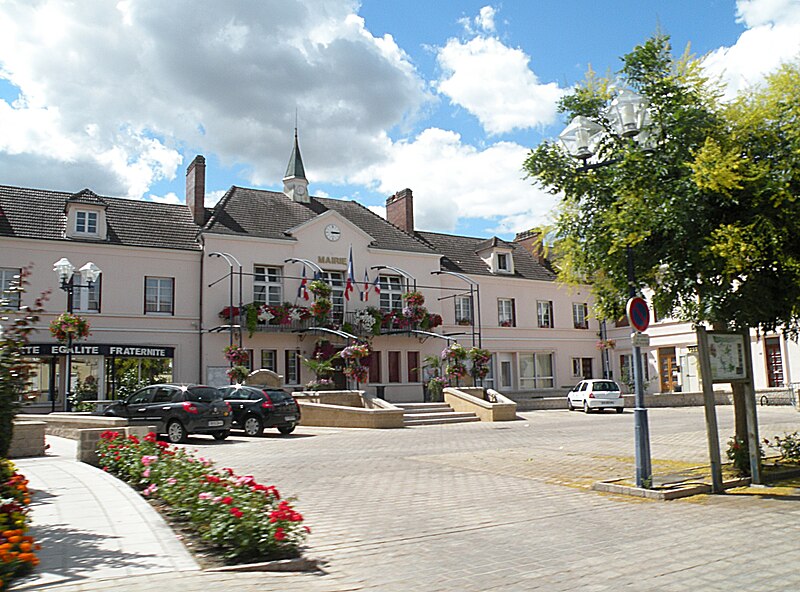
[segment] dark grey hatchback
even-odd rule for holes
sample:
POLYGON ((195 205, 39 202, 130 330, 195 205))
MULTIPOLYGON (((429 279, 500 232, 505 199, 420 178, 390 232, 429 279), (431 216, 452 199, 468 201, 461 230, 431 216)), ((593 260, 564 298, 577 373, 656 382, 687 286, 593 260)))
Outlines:
POLYGON ((290 393, 276 388, 236 385, 220 387, 225 400, 231 407, 235 425, 243 430, 247 436, 260 436, 265 428, 277 428, 282 435, 289 435, 300 421, 300 409, 298 404, 290 393))
POLYGON ((209 434, 218 440, 224 440, 229 435, 232 422, 231 407, 224 401, 222 393, 216 388, 200 385, 157 384, 140 389, 124 400, 113 403, 105 410, 104 415, 127 418, 131 424, 156 426, 157 433, 167 435, 169 441, 173 443, 184 442, 189 434, 209 434))

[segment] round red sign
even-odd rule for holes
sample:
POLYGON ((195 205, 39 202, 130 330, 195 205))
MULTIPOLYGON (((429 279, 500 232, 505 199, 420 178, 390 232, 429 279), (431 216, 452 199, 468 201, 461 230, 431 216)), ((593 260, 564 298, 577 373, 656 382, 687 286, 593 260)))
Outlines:
POLYGON ((627 304, 627 315, 631 326, 640 332, 646 331, 649 325, 650 317, 650 311, 646 301, 640 297, 633 297, 635 298, 630 298, 627 304))

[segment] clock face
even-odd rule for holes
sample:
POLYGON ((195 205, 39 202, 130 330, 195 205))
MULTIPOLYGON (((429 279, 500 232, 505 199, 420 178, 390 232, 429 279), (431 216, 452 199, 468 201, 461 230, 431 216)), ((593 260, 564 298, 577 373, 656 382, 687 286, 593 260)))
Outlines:
POLYGON ((324 230, 325 236, 328 240, 332 241, 336 241, 341 237, 341 232, 337 225, 333 224, 328 224, 324 230))
POLYGON ((295 188, 295 192, 300 195, 304 195, 306 190, 304 185, 297 185, 295 188))

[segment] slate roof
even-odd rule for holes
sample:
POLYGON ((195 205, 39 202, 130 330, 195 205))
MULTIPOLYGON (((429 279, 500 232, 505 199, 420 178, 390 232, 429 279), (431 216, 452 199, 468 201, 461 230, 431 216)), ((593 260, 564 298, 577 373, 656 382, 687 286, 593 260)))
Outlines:
POLYGON ((306 179, 305 174, 304 167, 298 141, 297 131, 295 128, 295 138, 293 150, 291 154, 284 178, 301 178, 306 179))
POLYGON ((214 208, 204 228, 204 232, 289 240, 294 240, 287 232, 291 229, 329 210, 335 211, 374 238, 371 248, 435 254, 426 243, 404 232, 359 203, 337 199, 312 197, 307 204, 292 201, 284 193, 233 186, 214 208))
POLYGON ((416 236, 430 245, 434 251, 442 254, 441 266, 442 270, 474 275, 479 275, 501 277, 513 277, 534 280, 553 281, 557 278, 554 272, 540 262, 520 244, 499 240, 470 237, 429 232, 415 232, 416 236), (485 263, 476 252, 487 247, 496 245, 511 248, 515 274, 493 274, 485 263))
POLYGON ((78 194, 0 185, 0 236, 78 242, 101 242, 118 245, 188 250, 199 250, 200 246, 197 240, 198 227, 194 224, 188 208, 184 205, 167 204, 128 199, 97 196, 90 191, 94 198, 82 191, 78 194), (64 213, 66 201, 80 194, 80 201, 91 199, 90 203, 101 203, 105 205, 108 230, 108 237, 105 241, 65 237, 66 217, 64 213))

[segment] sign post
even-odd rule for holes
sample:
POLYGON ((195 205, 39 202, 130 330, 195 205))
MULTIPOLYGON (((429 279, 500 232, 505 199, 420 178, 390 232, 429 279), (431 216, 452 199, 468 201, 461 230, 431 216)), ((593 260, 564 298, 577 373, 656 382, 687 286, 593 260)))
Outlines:
POLYGON ((635 436, 636 480, 637 487, 644 488, 652 488, 652 474, 647 413, 644 400, 643 373, 641 361, 640 336, 649 326, 650 316, 649 307, 644 299, 634 295, 628 301, 626 309, 630 325, 640 333, 632 333, 632 364, 635 388, 635 403, 634 414, 635 436))

